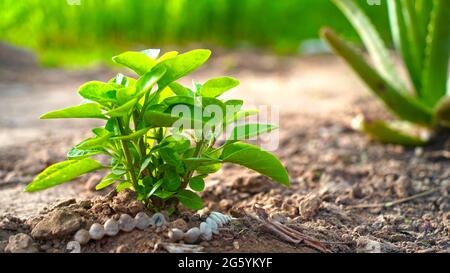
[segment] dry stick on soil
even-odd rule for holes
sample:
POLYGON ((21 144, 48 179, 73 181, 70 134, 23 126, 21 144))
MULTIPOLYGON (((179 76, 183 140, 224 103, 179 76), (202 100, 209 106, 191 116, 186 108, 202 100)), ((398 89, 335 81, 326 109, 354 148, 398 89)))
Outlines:
POLYGON ((430 190, 408 197, 389 202, 372 204, 362 204, 349 206, 346 208, 351 209, 359 209, 372 208, 376 208, 385 207, 386 208, 403 203, 426 196, 427 196, 435 192, 439 191, 440 188, 435 188, 430 190))
POLYGON ((246 215, 259 222, 267 229, 277 235, 282 239, 288 242, 296 244, 304 243, 310 247, 326 253, 331 252, 321 244, 321 242, 308 236, 303 234, 298 231, 288 227, 280 223, 267 218, 267 214, 261 208, 256 208, 258 217, 246 212, 246 215))

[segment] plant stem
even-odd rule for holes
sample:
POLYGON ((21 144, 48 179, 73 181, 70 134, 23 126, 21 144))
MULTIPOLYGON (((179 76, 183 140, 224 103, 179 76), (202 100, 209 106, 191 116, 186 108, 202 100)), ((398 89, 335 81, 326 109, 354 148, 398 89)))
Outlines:
MULTIPOLYGON (((201 139, 198 143, 197 141, 196 149, 194 152, 193 157, 195 158, 199 156, 201 152, 203 144, 204 144, 204 139, 201 139)), ((183 184, 182 182, 181 188, 184 189, 186 188, 189 182, 189 180, 192 176, 194 172, 192 169, 191 171, 189 171, 183 179, 183 184)))
MULTIPOLYGON (((146 135, 143 135, 138 141, 138 143, 141 155, 142 160, 144 160, 146 157, 146 144, 145 146, 146 135)), ((138 111, 134 111, 133 113, 133 117, 135 129, 137 132, 139 128, 139 115, 140 115, 138 111)), ((147 176, 151 176, 151 174, 147 168, 142 172, 147 176)))
MULTIPOLYGON (((127 162, 128 167, 128 171, 133 184, 136 191, 138 188, 138 182, 135 174, 133 170, 134 168, 132 161, 131 154, 128 146, 125 140, 121 140, 122 147, 124 151, 125 158, 127 162)), ((125 135, 125 134, 122 122, 120 118, 116 118, 117 124, 119 128, 120 133, 122 136, 125 135)))

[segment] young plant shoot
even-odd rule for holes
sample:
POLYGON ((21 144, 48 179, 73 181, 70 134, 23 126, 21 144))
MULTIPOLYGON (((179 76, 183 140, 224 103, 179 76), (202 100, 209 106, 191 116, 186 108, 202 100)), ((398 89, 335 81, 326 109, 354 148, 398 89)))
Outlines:
POLYGON ((42 190, 67 182, 83 174, 103 169, 109 172, 95 188, 100 190, 117 183, 117 191, 132 189, 137 193, 138 199, 144 202, 148 208, 158 211, 166 209, 174 211, 179 201, 188 208, 199 211, 203 206, 203 201, 196 192, 204 191, 205 184, 204 180, 207 175, 218 171, 223 163, 234 163, 256 171, 286 186, 290 184, 287 171, 275 156, 255 146, 239 141, 251 138, 275 129, 275 126, 268 124, 242 124, 237 122, 258 112, 242 109, 243 100, 223 100, 218 98, 225 92, 237 86, 239 82, 235 79, 228 77, 213 78, 202 84, 195 83, 192 89, 183 86, 176 81, 194 71, 206 62, 211 54, 209 50, 198 49, 182 54, 175 52, 169 52, 159 57, 159 50, 148 50, 140 52, 127 52, 113 58, 114 62, 135 72, 139 78, 128 77, 120 74, 108 82, 92 81, 81 86, 78 93, 88 101, 84 104, 44 114, 41 119, 81 118, 100 119, 105 121, 105 127, 92 129, 94 136, 83 141, 71 149, 67 154, 68 160, 52 165, 42 172, 27 186, 26 191, 31 192, 42 190), (229 126, 234 126, 231 134, 218 144, 218 140, 229 126), (100 153, 109 157, 108 163, 98 162, 100 153))
POLYGON ((388 0, 389 17, 395 49, 399 52, 408 73, 409 82, 405 82, 399 74, 387 48, 373 24, 363 11, 354 0, 333 0, 336 6, 340 8, 358 33, 366 47, 373 62, 373 66, 368 63, 360 53, 340 38, 329 28, 323 29, 321 34, 335 52, 343 58, 393 114, 397 116, 401 121, 389 122, 378 120, 372 120, 362 117, 354 120, 353 126, 384 142, 408 145, 422 145, 428 143, 428 137, 424 137, 424 133, 431 132, 440 127, 450 127, 450 99, 448 87, 448 69, 450 49, 450 0, 388 0))

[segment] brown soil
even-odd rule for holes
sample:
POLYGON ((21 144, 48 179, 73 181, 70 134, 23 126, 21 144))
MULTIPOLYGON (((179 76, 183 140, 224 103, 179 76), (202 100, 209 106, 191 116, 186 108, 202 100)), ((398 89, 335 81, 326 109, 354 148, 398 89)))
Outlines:
MULTIPOLYGON (((242 86, 231 96, 244 98, 252 105, 269 104, 281 106, 279 150, 275 151, 287 168, 292 179, 292 187, 286 188, 275 184, 268 179, 239 167, 228 165, 208 179, 204 196, 207 206, 204 212, 215 210, 239 217, 211 241, 202 244, 207 252, 317 252, 304 244, 294 244, 283 241, 246 214, 262 208, 274 219, 319 241, 332 252, 368 252, 379 246, 382 252, 450 252, 450 209, 449 195, 450 186, 450 137, 444 132, 429 146, 415 149, 373 142, 349 127, 350 119, 362 109, 376 116, 387 116, 379 104, 341 62, 331 56, 286 59, 240 52, 223 54, 212 59, 212 63, 193 77, 199 81, 220 74, 234 75, 241 80, 242 86), (403 201, 388 207, 382 204, 396 201, 403 201), (428 191, 426 196, 415 196, 428 191), (366 204, 369 208, 357 208, 366 204)), ((121 212, 121 208, 112 206, 114 198, 107 190, 96 194, 86 182, 90 177, 83 177, 71 183, 46 191, 34 194, 23 193, 24 186, 46 166, 63 159, 68 148, 89 134, 89 128, 97 124, 74 121, 40 121, 36 119, 42 112, 81 102, 74 91, 84 81, 95 79, 106 79, 115 73, 105 69, 96 69, 83 72, 49 71, 36 68, 33 64, 22 60, 20 68, 0 66, 0 128, 0 253, 5 248, 9 236, 21 232, 29 234, 31 230, 42 218, 47 217, 55 204, 60 203, 57 209, 66 209, 79 214, 81 227, 121 212), (78 201, 59 203, 75 197, 78 201), (16 74, 25 66, 27 73, 16 74)), ((120 251, 145 252, 164 251, 158 244, 167 241, 167 227, 132 232, 90 243, 83 248, 83 252, 109 252, 120 251)), ((41 252, 64 252, 71 235, 61 237, 36 240, 41 252)), ((199 215, 185 211, 171 217, 171 221, 182 218, 191 226, 198 225, 202 219, 199 215)))

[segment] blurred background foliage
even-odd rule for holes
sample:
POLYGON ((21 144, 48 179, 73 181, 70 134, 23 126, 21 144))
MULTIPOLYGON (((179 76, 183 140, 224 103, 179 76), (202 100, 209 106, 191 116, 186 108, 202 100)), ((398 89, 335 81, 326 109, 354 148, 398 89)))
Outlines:
MULTIPOLYGON (((68 5, 77 0, 0 0, 0 40, 36 51, 41 64, 48 66, 63 66, 86 65, 102 59, 107 59, 121 51, 129 49, 142 49, 152 47, 181 47, 238 48, 261 49, 280 54, 298 54, 321 48, 321 44, 313 41, 318 41, 318 33, 321 26, 330 25, 349 40, 358 41, 357 36, 345 18, 329 0, 79 0, 81 5, 68 5)), ((390 36, 386 18, 387 14, 385 0, 381 6, 369 6, 366 0, 360 0, 360 4, 368 13, 387 42, 390 36)))

